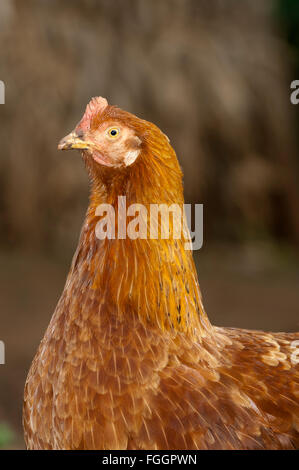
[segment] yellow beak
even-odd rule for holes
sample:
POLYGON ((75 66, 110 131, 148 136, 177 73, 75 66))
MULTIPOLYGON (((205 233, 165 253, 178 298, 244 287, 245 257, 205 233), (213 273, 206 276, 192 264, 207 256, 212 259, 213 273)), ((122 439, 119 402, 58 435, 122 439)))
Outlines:
POLYGON ((62 139, 60 141, 58 145, 58 149, 60 150, 79 149, 89 149, 93 143, 80 139, 77 134, 73 131, 62 139))

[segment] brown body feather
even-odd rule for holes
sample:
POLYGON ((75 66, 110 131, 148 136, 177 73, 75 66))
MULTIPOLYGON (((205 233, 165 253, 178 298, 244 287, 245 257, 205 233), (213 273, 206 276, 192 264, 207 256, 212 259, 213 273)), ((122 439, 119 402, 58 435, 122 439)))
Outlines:
POLYGON ((84 151, 83 156, 92 180, 91 201, 78 245, 63 293, 33 362, 26 382, 24 402, 24 427, 27 446, 31 449, 291 449, 299 446, 299 369, 291 362, 291 342, 299 339, 299 334, 271 333, 212 327, 204 311, 191 251, 184 250, 185 239, 149 240, 97 240, 95 229, 98 218, 94 212, 100 203, 111 203, 118 214, 118 196, 126 195, 127 205, 138 202, 147 206, 151 203, 183 204, 182 175, 175 154, 166 137, 157 127, 116 108, 104 106, 90 125, 91 130, 106 122, 117 121, 133 129, 142 141, 141 153, 133 165, 120 168, 101 167, 84 151))

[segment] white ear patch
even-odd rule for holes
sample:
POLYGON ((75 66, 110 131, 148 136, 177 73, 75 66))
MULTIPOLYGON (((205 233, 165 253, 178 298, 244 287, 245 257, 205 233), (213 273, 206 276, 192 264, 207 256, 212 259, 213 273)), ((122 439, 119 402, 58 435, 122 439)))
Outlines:
POLYGON ((142 149, 138 149, 134 150, 131 150, 127 152, 125 156, 124 161, 125 166, 129 166, 134 163, 134 162, 137 158, 141 150, 142 149))

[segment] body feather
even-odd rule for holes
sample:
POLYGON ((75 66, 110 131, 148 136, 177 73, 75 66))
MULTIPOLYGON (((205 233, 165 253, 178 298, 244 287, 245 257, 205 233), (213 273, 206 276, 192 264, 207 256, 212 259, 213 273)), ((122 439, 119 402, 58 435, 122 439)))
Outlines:
POLYGON ((83 157, 92 180, 91 200, 64 290, 33 362, 26 382, 24 402, 24 425, 27 447, 31 449, 291 449, 299 446, 299 375, 298 366, 291 362, 292 342, 299 339, 299 334, 274 333, 215 327, 211 325, 204 310, 192 253, 184 248, 188 235, 179 239, 98 239, 94 233, 97 222, 96 209, 100 203, 112 204, 118 216, 118 197, 125 194, 128 204, 141 203, 148 207, 151 203, 183 204, 182 174, 174 152, 166 136, 155 126, 101 101, 98 109, 94 100, 83 120, 83 130, 97 128, 112 119, 132 128, 142 143, 141 153, 133 164, 120 169, 101 167, 83 150, 83 157))

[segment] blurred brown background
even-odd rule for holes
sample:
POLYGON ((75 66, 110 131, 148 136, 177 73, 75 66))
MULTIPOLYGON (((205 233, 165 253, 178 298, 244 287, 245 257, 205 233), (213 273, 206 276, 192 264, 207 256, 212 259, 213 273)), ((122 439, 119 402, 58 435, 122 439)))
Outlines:
POLYGON ((215 324, 269 330, 298 330, 299 278, 298 262, 299 226, 298 206, 299 108, 290 103, 290 82, 299 78, 299 6, 296 0, 170 0, 79 0, 69 2, 58 0, 0 0, 0 78, 6 84, 6 104, 0 107, 0 286, 0 338, 6 345, 6 364, 0 366, 0 448, 19 448, 23 446, 21 422, 22 392, 29 366, 62 290, 87 205, 88 182, 79 154, 62 154, 57 151, 57 142, 79 121, 86 104, 92 96, 103 95, 108 101, 156 123, 170 138, 184 170, 186 202, 204 203, 205 238, 203 249, 195 253, 206 308, 211 319, 215 324))

